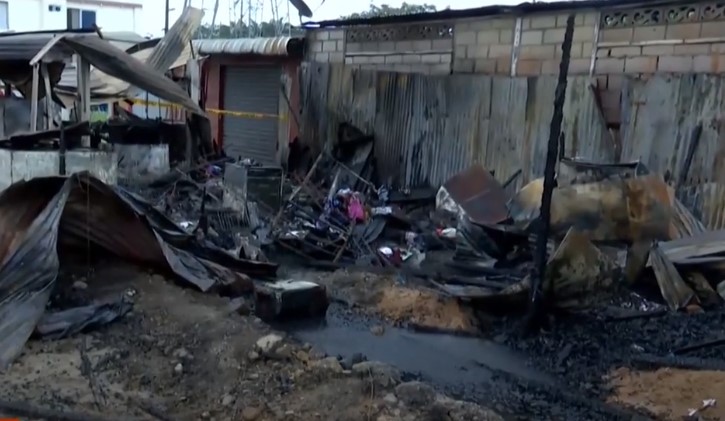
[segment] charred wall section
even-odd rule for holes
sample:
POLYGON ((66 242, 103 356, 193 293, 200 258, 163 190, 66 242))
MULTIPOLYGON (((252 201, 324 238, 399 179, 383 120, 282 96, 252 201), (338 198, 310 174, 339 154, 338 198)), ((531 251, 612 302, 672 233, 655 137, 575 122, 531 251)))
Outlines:
MULTIPOLYGON (((398 187, 439 186, 451 176, 475 163, 480 163, 495 173, 497 179, 504 180, 521 169, 523 175, 516 180, 519 185, 543 174, 545 150, 556 83, 554 77, 518 78, 477 75, 449 75, 443 76, 365 71, 338 65, 311 63, 303 66, 302 77, 303 140, 319 151, 325 142, 335 140, 340 122, 349 122, 366 132, 375 134, 375 159, 382 179, 392 179, 398 187)), ((566 156, 610 161, 615 159, 615 147, 595 102, 588 78, 572 77, 568 87, 564 126, 566 156)))

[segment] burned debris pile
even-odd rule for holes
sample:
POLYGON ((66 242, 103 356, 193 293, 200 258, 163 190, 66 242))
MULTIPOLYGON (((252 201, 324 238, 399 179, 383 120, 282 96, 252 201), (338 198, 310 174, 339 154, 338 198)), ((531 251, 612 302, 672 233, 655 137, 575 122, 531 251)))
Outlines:
MULTIPOLYGON (((336 144, 320 154, 304 175, 295 176, 283 207, 271 218, 270 229, 274 247, 266 247, 270 255, 284 252, 298 256, 300 262, 319 268, 366 268, 370 270, 395 270, 439 290, 443 294, 457 297, 488 313, 526 308, 534 246, 544 179, 535 179, 514 192, 521 171, 504 181, 477 164, 448 179, 439 189, 397 190, 391 180, 380 180, 374 164, 374 138, 343 124, 336 144)), ((552 236, 548 240, 548 263, 543 286, 549 308, 573 310, 595 307, 612 310, 618 303, 645 308, 698 311, 721 302, 725 290, 718 273, 725 250, 718 246, 721 235, 708 231, 677 199, 672 188, 657 174, 652 174, 641 162, 610 164, 563 158, 558 164, 557 185, 553 195, 551 213, 552 236), (660 291, 656 297, 648 293, 654 286, 660 291)))

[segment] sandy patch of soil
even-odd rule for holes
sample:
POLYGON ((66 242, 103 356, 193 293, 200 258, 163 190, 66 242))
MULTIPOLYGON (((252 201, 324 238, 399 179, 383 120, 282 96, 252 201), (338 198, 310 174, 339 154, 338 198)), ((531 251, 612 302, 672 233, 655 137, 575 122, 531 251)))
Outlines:
POLYGON ((478 323, 471 309, 454 298, 443 296, 432 290, 417 286, 411 286, 396 281, 395 276, 353 272, 341 270, 330 274, 325 274, 313 280, 326 286, 332 297, 364 311, 384 318, 395 324, 411 323, 421 327, 449 331, 455 331, 476 333, 478 323))
POLYGON ((717 399, 716 406, 705 409, 699 414, 702 420, 725 420, 725 372, 713 371, 699 371, 669 368, 664 368, 652 371, 643 371, 626 368, 620 368, 611 373, 608 378, 613 394, 610 400, 615 403, 621 404, 635 408, 643 408, 656 415, 658 419, 670 421, 681 420, 686 416, 689 410, 701 407, 705 399, 717 399))

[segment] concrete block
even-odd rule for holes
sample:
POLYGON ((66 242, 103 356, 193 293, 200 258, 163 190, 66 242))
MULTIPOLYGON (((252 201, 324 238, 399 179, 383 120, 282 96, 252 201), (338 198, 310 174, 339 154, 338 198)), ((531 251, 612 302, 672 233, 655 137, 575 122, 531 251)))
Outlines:
POLYGON ((322 52, 322 42, 314 42, 310 44, 309 51, 316 53, 317 52, 322 52))
POLYGON ((344 57, 345 57, 343 52, 332 52, 334 53, 329 53, 329 62, 332 63, 343 63, 344 61, 344 57))
POLYGON ((725 53, 725 43, 713 43, 715 44, 710 44, 711 48, 711 53, 719 54, 724 53, 725 53))
POLYGON ((475 73, 486 74, 496 74, 496 67, 497 63, 495 59, 481 59, 475 61, 475 73))
POLYGON ((664 72, 674 72, 672 73, 691 72, 693 69, 693 58, 688 56, 660 56, 659 58, 657 70, 664 72))
POLYGON ((475 59, 484 58, 488 57, 489 46, 485 45, 478 45, 474 46, 470 46, 466 47, 466 53, 465 57, 475 59))
POLYGON ((493 45, 488 47, 488 58, 501 58, 505 57, 510 59, 512 50, 512 46, 506 45, 493 45))
POLYGON ((701 29, 701 24, 697 23, 687 23, 685 24, 671 24, 667 25, 665 39, 692 39, 700 37, 701 29))
POLYGON ((722 57, 718 56, 708 55, 701 55, 693 57, 693 71, 697 73, 719 73, 723 68, 721 64, 723 63, 722 57))
POLYGON ((477 32, 471 30, 467 30, 469 31, 456 32, 454 36, 456 45, 461 44, 465 45, 470 44, 475 44, 477 37, 477 32))
POLYGON ((532 59, 553 59, 555 55, 555 51, 557 48, 557 46, 549 44, 550 45, 529 45, 521 46, 520 48, 518 57, 523 60, 532 59))
POLYGON ((453 40, 451 39, 441 39, 439 40, 433 40, 432 43, 432 49, 438 51, 448 51, 453 49, 453 40))
POLYGON ((322 50, 324 52, 332 52, 337 51, 337 41, 323 41, 322 50))
POLYGON ((345 47, 345 41, 343 40, 340 40, 336 41, 336 49, 341 52, 344 51, 345 47))
POLYGON ((413 50, 416 51, 428 51, 432 50, 432 41, 430 40, 421 40, 417 41, 413 41, 413 50))
POLYGON ((558 75, 560 67, 560 60, 543 60, 541 67, 541 75, 558 75))
POLYGON ((511 61, 510 57, 506 57, 508 58, 500 58, 496 60, 496 74, 503 75, 507 75, 507 76, 511 74, 511 61))
POLYGON ((596 24, 598 22, 599 18, 599 12, 594 11, 590 11, 582 14, 583 18, 583 24, 588 26, 592 26, 596 24))
POLYGON ((589 74, 591 63, 591 58, 577 58, 570 60, 569 70, 569 74, 589 74))
POLYGON ((410 73, 411 71, 411 65, 405 64, 396 64, 394 65, 393 66, 393 70, 397 72, 404 73, 410 73))
MULTIPOLYGON (((556 16, 556 26, 559 27, 565 28, 568 20, 569 14, 560 14, 556 16)), ((584 25, 585 15, 578 12, 575 16, 575 25, 584 25)))
POLYGON ((652 73, 656 72, 657 68, 657 57, 628 57, 625 62, 625 67, 624 71, 627 73, 652 73))
POLYGON ((440 63, 444 64, 448 64, 452 63, 452 54, 448 53, 449 54, 444 53, 442 54, 440 54, 440 63))
POLYGON ((674 54, 674 46, 670 45, 655 45, 651 46, 646 46, 642 47, 642 55, 647 56, 672 55, 674 54))
POLYGON ((707 23, 702 23, 700 36, 704 38, 712 38, 725 37, 725 24, 722 22, 705 22, 707 23))
POLYGON ((477 32, 477 43, 486 45, 497 44, 499 43, 499 30, 495 30, 485 30, 477 32))
POLYGON ((609 57, 636 57, 641 55, 641 47, 617 47, 609 50, 609 57))
POLYGON ((411 41, 396 41, 395 44, 395 51, 400 52, 412 52, 413 50, 413 42, 411 41))
POLYGON ((628 42, 632 40, 633 34, 633 28, 619 28, 615 29, 604 29, 600 31, 600 37, 599 41, 604 42, 628 42))
POLYGON ((315 36, 315 40, 316 39, 320 41, 328 40, 329 39, 330 31, 328 30, 321 29, 319 30, 314 31, 315 36))
POLYGON ((453 62, 453 72, 458 73, 470 73, 474 72, 475 60, 471 59, 463 58, 456 58, 453 62))
POLYGON ((430 65, 428 70, 428 74, 437 75, 447 75, 451 73, 451 63, 441 63, 439 64, 434 64, 430 65))
POLYGON ((656 26, 641 26, 635 27, 633 33, 632 37, 632 41, 638 42, 645 41, 657 40, 661 40, 665 39, 666 31, 667 27, 664 25, 660 25, 656 26))
POLYGON ((540 15, 538 16, 526 17, 523 21, 524 28, 529 29, 538 29, 553 28, 557 26, 557 15, 540 15))
POLYGON ((514 35, 514 28, 508 28, 506 29, 500 29, 499 32, 499 43, 502 44, 511 44, 513 43, 514 35))
POLYGON ((348 43, 346 47, 346 52, 349 53, 361 52, 362 50, 362 44, 360 43, 348 43))
POLYGON ((543 31, 539 30, 528 30, 522 32, 521 37, 521 45, 532 45, 541 44, 543 41, 543 31))
POLYGON ((414 55, 404 55, 402 60, 404 64, 417 64, 421 62, 421 56, 416 54, 414 55))
POLYGON ((542 66, 542 61, 538 60, 519 60, 517 63, 516 74, 522 76, 533 76, 541 74, 542 66))
POLYGON ((425 54, 421 55, 421 63, 428 64, 436 64, 441 62, 441 55, 439 54, 425 54))
POLYGON ((346 65, 350 65, 354 64, 354 59, 355 58, 347 56, 349 57, 345 57, 345 63, 346 65))
POLYGON ((315 53, 314 58, 314 59, 316 62, 325 63, 329 62, 329 53, 323 52, 319 53, 315 53))
POLYGON ((385 57, 385 63, 388 64, 398 64, 403 62, 403 56, 401 55, 390 55, 385 57))
MULTIPOLYGON (((692 44, 690 45, 678 45, 674 46, 673 51, 670 55, 687 55, 691 56, 700 55, 705 55, 709 54, 710 50, 710 46, 707 44, 692 44)), ((667 54, 661 54, 664 55, 669 55, 667 54)))
POLYGON ((595 63, 595 73, 600 74, 605 74, 620 73, 624 71, 625 60, 620 58, 604 58, 600 59, 597 59, 595 63))
POLYGON ((343 29, 338 29, 336 30, 329 30, 328 33, 328 38, 331 40, 344 40, 345 36, 345 30, 343 29))
POLYGON ((564 41, 565 29, 559 28, 555 28, 553 29, 548 29, 544 31, 543 40, 544 43, 556 44, 560 44, 564 41))
MULTIPOLYGON (((571 48, 570 53, 570 57, 582 57, 582 50, 583 44, 581 43, 573 42, 571 48)), ((560 46, 556 46, 555 51, 555 57, 560 57, 561 55, 561 50, 560 46)))
POLYGON ((593 26, 575 26, 573 36, 573 41, 578 42, 592 42, 594 39, 594 30, 593 26))
POLYGON ((378 45, 378 51, 381 52, 391 52, 395 51, 395 42, 393 41, 385 41, 383 42, 379 42, 378 45))
POLYGON ((364 52, 379 52, 380 50, 380 46, 378 42, 365 42, 361 43, 361 51, 364 52))

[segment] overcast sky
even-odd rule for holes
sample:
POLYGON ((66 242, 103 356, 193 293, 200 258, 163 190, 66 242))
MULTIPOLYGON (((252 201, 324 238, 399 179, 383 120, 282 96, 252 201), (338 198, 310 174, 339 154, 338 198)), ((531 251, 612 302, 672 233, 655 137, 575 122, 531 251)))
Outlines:
MULTIPOLYGON (((313 12, 313 20, 322 20, 333 19, 368 9, 370 2, 377 5, 386 4, 398 7, 403 1, 383 1, 377 0, 357 2, 353 0, 305 0, 313 12)), ((145 0, 144 9, 143 28, 139 32, 143 35, 161 36, 163 33, 165 0, 145 0)), ((426 1, 411 0, 407 3, 418 4, 426 3, 435 5, 440 10, 449 6, 453 9, 461 9, 472 8, 495 4, 503 4, 508 5, 521 3, 525 0, 432 0, 426 1)), ((278 1, 279 14, 283 18, 287 16, 288 4, 286 0, 250 0, 255 4, 263 4, 264 8, 259 8, 254 20, 268 21, 272 16, 272 1, 278 1)), ((217 16, 217 23, 227 23, 238 20, 239 10, 230 10, 230 6, 234 5, 234 0, 221 0, 217 16)), ((210 23, 212 18, 212 10, 215 0, 191 0, 191 4, 195 7, 205 9, 204 23, 210 23)), ((170 0, 170 19, 171 25, 180 14, 185 0, 170 0)), ((299 25, 300 21, 295 10, 290 6, 289 11, 293 25, 299 25)), ((246 11, 248 0, 242 0, 246 11)))

